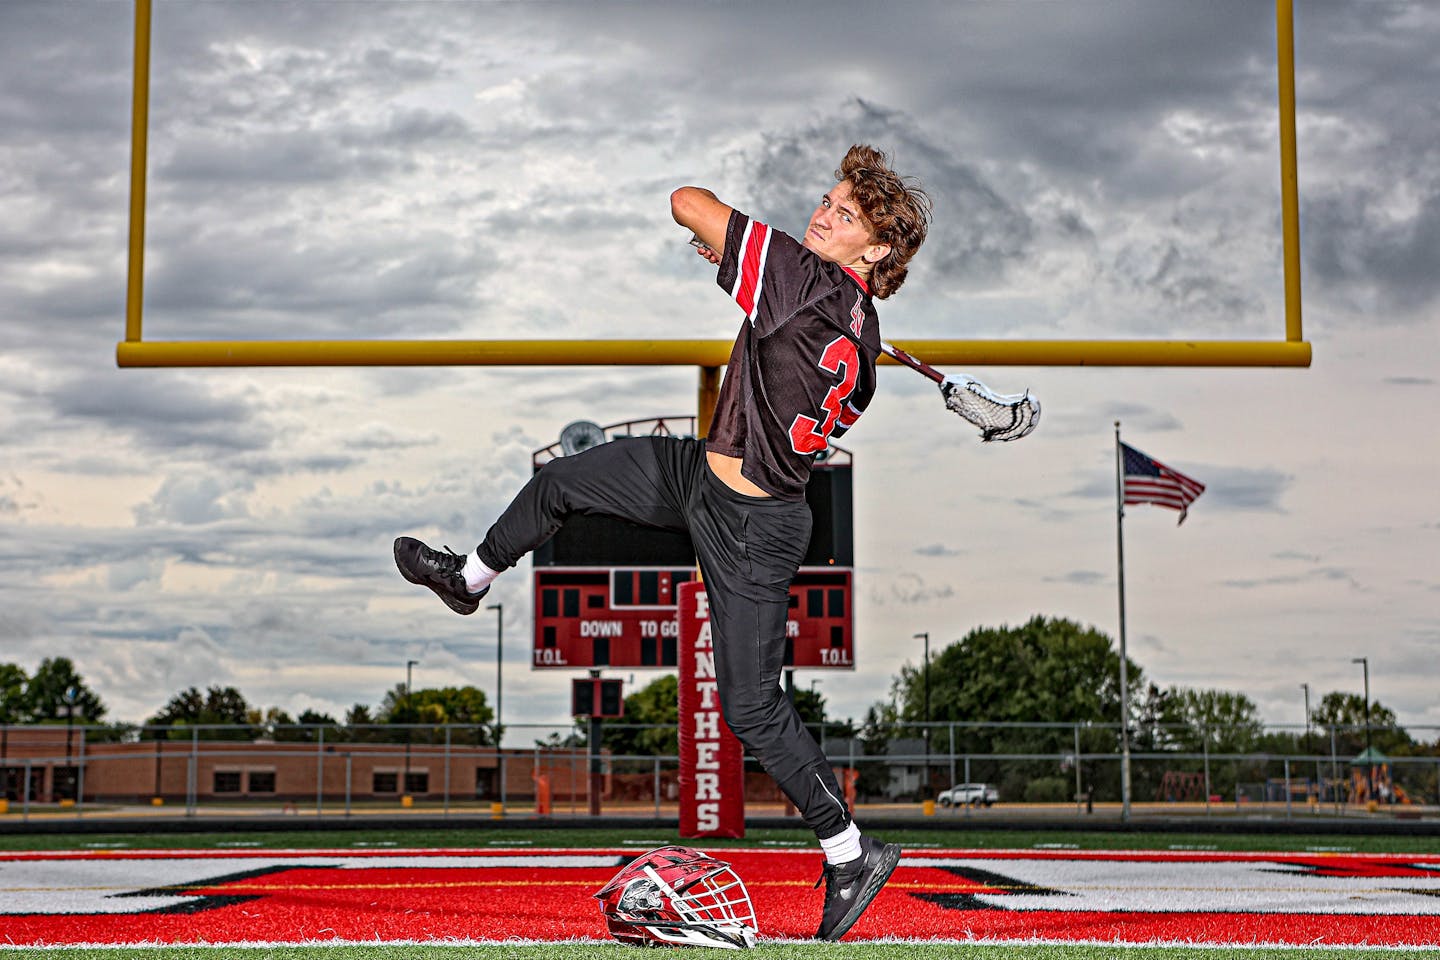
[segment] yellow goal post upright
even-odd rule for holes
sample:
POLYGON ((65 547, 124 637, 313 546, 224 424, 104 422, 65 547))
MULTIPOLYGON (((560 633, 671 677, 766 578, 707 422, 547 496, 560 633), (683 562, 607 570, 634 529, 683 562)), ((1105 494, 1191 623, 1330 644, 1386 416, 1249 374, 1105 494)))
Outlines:
MULTIPOLYGON (((689 365, 699 367, 702 433, 720 372, 728 357, 731 341, 699 339, 508 340, 405 340, 145 341, 142 328, 152 0, 135 0, 131 163, 125 339, 116 345, 119 367, 189 367, 487 365, 508 366, 619 365, 689 365)), ((1302 338, 1295 106, 1293 0, 1276 0, 1285 331, 1283 340, 1008 340, 910 339, 894 341, 895 345, 937 366, 1070 366, 1309 367, 1312 346, 1302 338)))

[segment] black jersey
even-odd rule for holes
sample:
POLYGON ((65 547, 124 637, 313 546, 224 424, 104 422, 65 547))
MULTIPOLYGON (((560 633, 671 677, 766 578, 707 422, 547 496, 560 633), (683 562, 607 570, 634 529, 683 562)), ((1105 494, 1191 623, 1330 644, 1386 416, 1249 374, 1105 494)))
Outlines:
POLYGON ((801 501, 817 454, 854 424, 874 396, 880 343, 878 319, 863 278, 849 269, 822 259, 788 235, 735 211, 730 217, 717 281, 747 314, 728 362, 707 442, 708 450, 743 459, 742 475, 777 498, 801 501))

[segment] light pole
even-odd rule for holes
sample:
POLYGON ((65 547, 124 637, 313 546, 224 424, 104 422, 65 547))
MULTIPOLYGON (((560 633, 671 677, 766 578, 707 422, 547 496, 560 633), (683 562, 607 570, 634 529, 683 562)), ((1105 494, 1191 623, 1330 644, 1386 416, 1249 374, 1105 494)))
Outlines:
POLYGON ((487 605, 487 610, 495 610, 497 614, 497 652, 496 659, 497 675, 495 721, 495 745, 498 750, 500 745, 503 701, 503 603, 487 605))
POLYGON ((169 726, 157 727, 154 733, 155 754, 154 787, 152 798, 152 804, 158 805, 162 802, 162 773, 163 745, 168 736, 169 726))
POLYGON ((922 669, 923 685, 923 719, 925 724, 923 731, 925 746, 925 773, 924 790, 927 798, 930 791, 930 751, 929 736, 930 706, 929 669, 929 632, 915 633, 912 638, 923 639, 923 665, 922 669))
POLYGON ((65 770, 66 779, 65 794, 61 799, 76 800, 76 788, 78 782, 76 772, 72 759, 72 746, 74 714, 79 692, 76 687, 72 686, 66 689, 64 696, 64 702, 67 712, 67 724, 65 770))
POLYGON ((67 768, 71 765, 72 751, 73 719, 77 696, 77 691, 73 686, 65 690, 64 701, 67 711, 66 763, 67 768))
MULTIPOLYGON (((503 698, 503 603, 488 604, 486 609, 495 610, 497 615, 496 692, 494 731, 494 742, 499 779, 499 806, 502 810, 506 794, 506 779, 505 760, 501 753, 503 698)), ((492 803, 492 812, 498 804, 492 803)))
POLYGON ((1374 801, 1373 758, 1371 751, 1371 733, 1369 704, 1370 700, 1368 676, 1368 657, 1352 658, 1352 663, 1358 663, 1362 665, 1364 681, 1364 710, 1366 771, 1367 787, 1367 797, 1369 801, 1374 801))
MULTIPOLYGON (((1310 690, 1308 683, 1301 683, 1300 686, 1304 695, 1304 732, 1303 749, 1308 753, 1311 749, 1310 738, 1311 720, 1311 716, 1309 696, 1310 690)), ((1317 764, 1317 784, 1318 782, 1318 762, 1317 764)), ((1287 783, 1287 792, 1289 789, 1289 784, 1287 783)))
POLYGON ((411 694, 412 690, 412 668, 420 662, 417 660, 407 660, 406 667, 406 678, 404 701, 404 715, 407 721, 405 728, 405 757, 403 782, 401 792, 404 797, 409 797, 410 773, 411 727, 408 723, 412 706, 411 694))
POLYGON ((810 681, 810 691, 812 695, 812 701, 817 709, 820 718, 818 722, 820 734, 819 738, 822 754, 825 750, 825 721, 819 698, 817 687, 821 682, 821 680, 813 677, 810 681))
POLYGON ((1311 745, 1310 740, 1312 715, 1310 705, 1310 685, 1302 682, 1301 686, 1304 696, 1305 747, 1306 750, 1311 750, 1311 745))

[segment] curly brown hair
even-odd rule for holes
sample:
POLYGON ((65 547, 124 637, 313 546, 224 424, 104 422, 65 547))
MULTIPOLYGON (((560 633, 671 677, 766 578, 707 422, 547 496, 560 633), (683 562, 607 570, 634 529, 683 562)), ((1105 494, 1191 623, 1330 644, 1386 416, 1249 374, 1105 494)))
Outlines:
POLYGON ((851 184, 851 197, 868 223, 876 241, 891 245, 891 252, 871 268, 870 285, 873 298, 885 299, 901 287, 908 272, 908 262, 926 238, 931 216, 931 200, 915 179, 898 175, 890 167, 891 159, 885 152, 864 144, 857 144, 850 147, 835 174, 836 179, 851 184))

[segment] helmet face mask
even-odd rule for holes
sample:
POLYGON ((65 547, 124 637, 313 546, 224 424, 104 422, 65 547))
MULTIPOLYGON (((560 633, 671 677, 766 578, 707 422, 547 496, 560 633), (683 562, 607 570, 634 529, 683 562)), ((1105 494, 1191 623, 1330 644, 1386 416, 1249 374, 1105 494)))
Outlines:
POLYGON ((622 942, 645 946, 684 945, 739 949, 755 946, 756 924, 753 907, 743 883, 728 864, 685 846, 667 846, 646 853, 623 868, 595 897, 600 901, 610 934, 622 942))

